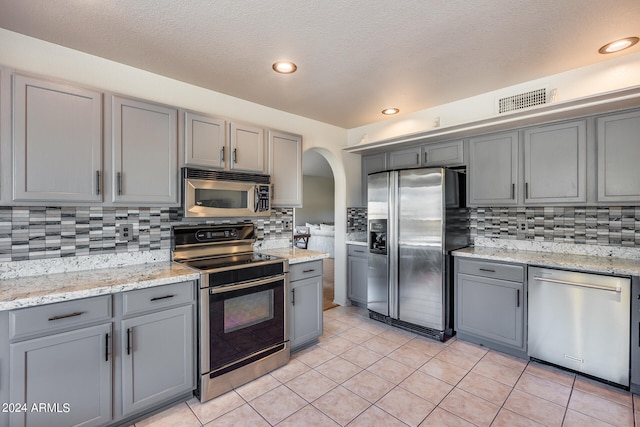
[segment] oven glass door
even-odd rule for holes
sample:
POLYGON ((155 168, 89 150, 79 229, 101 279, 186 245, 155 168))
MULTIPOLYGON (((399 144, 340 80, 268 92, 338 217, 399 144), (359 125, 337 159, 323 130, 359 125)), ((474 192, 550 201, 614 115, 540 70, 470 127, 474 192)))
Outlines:
POLYGON ((211 288, 209 296, 209 311, 210 335, 209 346, 210 370, 215 371, 238 360, 244 359, 283 343, 285 339, 285 312, 284 291, 285 281, 282 276, 255 286, 229 286, 229 290, 222 288, 211 288))

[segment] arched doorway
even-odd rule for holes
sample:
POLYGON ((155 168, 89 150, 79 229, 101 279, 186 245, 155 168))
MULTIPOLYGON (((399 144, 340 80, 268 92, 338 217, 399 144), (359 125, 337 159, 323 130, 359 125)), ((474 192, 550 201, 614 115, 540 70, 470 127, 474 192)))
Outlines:
POLYGON ((334 181, 334 207, 335 237, 334 280, 334 302, 339 305, 350 305, 347 297, 346 274, 347 276, 346 247, 345 240, 347 229, 347 208, 346 204, 347 196, 347 186, 344 159, 344 153, 337 154, 326 148, 318 147, 314 147, 306 150, 303 154, 303 166, 304 164, 304 155, 308 152, 313 152, 323 157, 330 166, 334 181))

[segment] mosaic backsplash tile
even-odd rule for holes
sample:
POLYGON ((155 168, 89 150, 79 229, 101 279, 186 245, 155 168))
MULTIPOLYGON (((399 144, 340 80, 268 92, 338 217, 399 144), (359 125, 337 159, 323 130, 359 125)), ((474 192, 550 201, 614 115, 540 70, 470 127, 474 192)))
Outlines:
MULTIPOLYGON (((160 249, 171 249, 171 225, 181 223, 174 220, 172 215, 176 209, 161 208, 101 207, 0 207, 0 262, 128 252, 146 251, 160 249), (120 241, 117 236, 117 227, 121 224, 132 224, 135 239, 131 241, 120 241)), ((293 208, 273 209, 270 218, 251 219, 256 226, 258 240, 279 239, 292 239, 292 231, 284 228, 285 221, 292 225, 293 208)), ((207 221, 207 223, 230 223, 231 220, 207 221)))
POLYGON ((472 240, 476 236, 505 239, 528 240, 563 243, 605 245, 631 247, 640 247, 640 207, 511 207, 507 208, 470 208, 470 229, 472 240))
POLYGON ((367 208, 361 207, 351 207, 347 209, 347 232, 367 232, 367 208))

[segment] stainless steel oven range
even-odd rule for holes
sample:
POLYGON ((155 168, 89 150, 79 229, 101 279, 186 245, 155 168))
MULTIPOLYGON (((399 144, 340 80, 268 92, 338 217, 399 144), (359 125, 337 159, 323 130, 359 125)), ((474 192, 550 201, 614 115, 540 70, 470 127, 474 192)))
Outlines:
POLYGON ((196 393, 202 402, 211 399, 288 363, 290 356, 287 310, 288 263, 286 259, 253 252, 255 233, 253 224, 225 225, 177 226, 173 228, 173 260, 201 271, 199 301, 199 386, 196 393))

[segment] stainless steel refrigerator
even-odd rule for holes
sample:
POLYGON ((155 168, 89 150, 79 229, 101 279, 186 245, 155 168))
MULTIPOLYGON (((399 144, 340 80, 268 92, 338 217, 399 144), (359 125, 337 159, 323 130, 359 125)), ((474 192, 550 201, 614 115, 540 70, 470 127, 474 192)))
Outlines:
POLYGON ((452 334, 453 319, 452 276, 452 265, 450 251, 467 246, 469 242, 468 214, 465 205, 465 175, 457 171, 440 168, 425 168, 374 173, 368 176, 368 309, 371 318, 441 340, 452 334))

